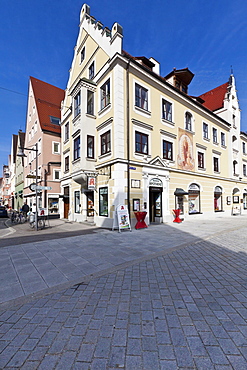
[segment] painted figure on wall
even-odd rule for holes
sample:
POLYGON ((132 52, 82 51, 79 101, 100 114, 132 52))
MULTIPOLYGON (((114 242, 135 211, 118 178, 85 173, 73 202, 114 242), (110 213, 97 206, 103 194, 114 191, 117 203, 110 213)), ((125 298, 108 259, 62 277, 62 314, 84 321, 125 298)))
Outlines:
POLYGON ((193 151, 193 142, 192 135, 183 130, 179 129, 178 153, 178 168, 185 170, 194 171, 195 161, 194 162, 193 151))

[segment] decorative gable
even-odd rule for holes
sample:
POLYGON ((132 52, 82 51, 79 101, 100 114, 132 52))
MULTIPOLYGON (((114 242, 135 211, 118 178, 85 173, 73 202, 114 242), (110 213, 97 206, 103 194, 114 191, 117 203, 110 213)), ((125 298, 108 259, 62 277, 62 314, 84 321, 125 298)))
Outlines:
POLYGON ((167 161, 163 160, 158 156, 156 156, 156 157, 152 159, 152 160, 148 162, 148 164, 161 167, 165 167, 165 168, 169 167, 167 161))

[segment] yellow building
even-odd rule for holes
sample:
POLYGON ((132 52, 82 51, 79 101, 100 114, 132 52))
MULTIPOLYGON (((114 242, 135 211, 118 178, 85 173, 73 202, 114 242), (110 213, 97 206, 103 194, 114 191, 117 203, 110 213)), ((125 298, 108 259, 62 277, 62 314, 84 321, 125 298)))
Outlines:
POLYGON ((93 222, 102 227, 112 227, 116 208, 120 203, 128 206, 133 224, 135 219, 134 211, 143 210, 147 212, 146 223, 173 221, 173 209, 180 209, 184 219, 192 219, 196 217, 205 218, 244 213, 247 206, 247 179, 246 175, 247 155, 247 134, 240 132, 240 112, 233 73, 228 82, 198 97, 189 96, 188 87, 194 76, 189 69, 174 70, 165 77, 160 76, 160 64, 153 58, 133 57, 122 49, 123 30, 117 22, 110 28, 105 27, 91 16, 89 6, 84 4, 81 10, 79 31, 65 96, 62 106, 62 169, 61 192, 63 196, 62 217, 72 220, 93 222))

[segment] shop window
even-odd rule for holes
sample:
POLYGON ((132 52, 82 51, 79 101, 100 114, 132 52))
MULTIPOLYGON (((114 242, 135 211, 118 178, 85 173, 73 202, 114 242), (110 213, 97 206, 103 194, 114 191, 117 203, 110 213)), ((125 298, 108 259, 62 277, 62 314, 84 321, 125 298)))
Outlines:
POLYGON ((144 154, 148 154, 148 135, 139 132, 135 132, 135 151, 138 153, 144 154))
POLYGON ((102 187, 104 188, 99 188, 99 215, 101 216, 108 217, 108 188, 106 187, 102 187))
POLYGON ((148 90, 141 86, 137 84, 135 84, 135 104, 136 106, 145 110, 148 110, 148 90))
MULTIPOLYGON (((246 209, 247 209, 247 193, 244 193, 243 196, 243 208, 246 209)), ((246 189, 245 190, 246 192, 246 189)))
POLYGON ((188 191, 188 200, 189 210, 189 214, 196 214, 201 213, 200 198, 200 187, 196 184, 191 184, 188 191))
POLYGON ((217 186, 216 185, 214 192, 214 211, 217 212, 222 211, 223 209, 222 203, 223 205, 222 198, 222 191, 221 187, 217 186))
POLYGON ((80 213, 80 193, 79 191, 75 191, 74 194, 74 199, 75 213, 80 213))
POLYGON ((58 213, 58 198, 48 198, 48 210, 49 214, 53 214, 58 213))
POLYGON ((163 158, 169 160, 173 160, 173 143, 169 142, 170 141, 163 140, 163 158))

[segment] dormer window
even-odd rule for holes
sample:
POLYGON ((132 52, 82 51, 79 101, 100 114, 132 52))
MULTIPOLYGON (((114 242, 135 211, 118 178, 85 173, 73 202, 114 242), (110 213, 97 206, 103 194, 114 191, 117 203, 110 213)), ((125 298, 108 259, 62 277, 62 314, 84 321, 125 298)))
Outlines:
POLYGON ((60 125, 60 118, 52 116, 50 116, 50 121, 51 123, 56 125, 60 125))

